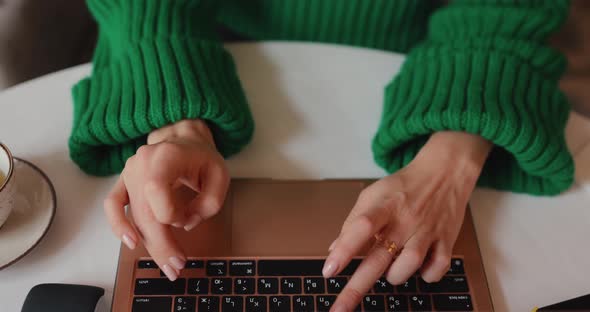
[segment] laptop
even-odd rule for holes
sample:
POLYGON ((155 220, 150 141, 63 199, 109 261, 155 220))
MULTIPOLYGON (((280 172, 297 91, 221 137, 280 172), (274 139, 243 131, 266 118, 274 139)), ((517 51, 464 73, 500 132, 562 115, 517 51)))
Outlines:
MULTIPOLYGON (((256 179, 238 179, 232 181, 224 206, 220 213, 190 232, 175 229, 177 238, 185 250, 188 260, 178 279, 171 283, 157 267, 143 246, 132 250, 121 246, 112 308, 113 312, 206 311, 228 312, 241 311, 255 312, 262 311, 328 311, 337 295, 362 259, 369 246, 338 276, 326 280, 320 275, 329 244, 336 238, 344 221, 362 189, 370 184, 372 180, 321 180, 311 181, 256 179)), ((492 304, 472 219, 468 208, 459 237, 456 243, 450 269, 440 282, 427 284, 417 275, 412 276, 404 285, 392 286, 382 277, 358 306, 356 311, 493 311, 492 304)))

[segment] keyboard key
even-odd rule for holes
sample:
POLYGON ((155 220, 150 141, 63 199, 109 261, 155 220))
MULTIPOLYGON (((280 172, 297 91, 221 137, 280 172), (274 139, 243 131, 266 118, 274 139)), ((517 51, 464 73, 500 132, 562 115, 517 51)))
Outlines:
POLYGON ((343 277, 333 277, 335 278, 331 278, 327 279, 327 292, 331 294, 339 294, 345 286, 347 282, 347 278, 343 277))
POLYGON ((278 278, 259 278, 258 281, 258 293, 263 294, 278 294, 279 292, 278 278))
POLYGON ((172 303, 172 297, 135 297, 133 301, 132 308, 132 312, 151 312, 170 311, 172 303))
POLYGON ((286 296, 271 296, 269 299, 269 312, 291 312, 291 306, 290 297, 286 296))
POLYGON ((234 290, 236 294, 254 294, 255 292, 255 279, 253 278, 236 278, 234 281, 234 290))
POLYGON ((319 277, 317 278, 304 278, 304 289, 306 294, 321 294, 325 293, 324 278, 319 277))
POLYGON ((457 258, 453 258, 451 262, 451 265, 447 274, 464 274, 464 272, 463 259, 457 258))
POLYGON ((184 294, 185 290, 186 280, 182 278, 176 280, 172 282, 166 278, 147 278, 143 279, 136 279, 134 295, 176 295, 184 294))
POLYGON ((281 281, 281 293, 284 294, 300 294, 302 291, 302 283, 300 278, 282 278, 281 281))
POLYGON ((208 294, 209 292, 209 280, 206 278, 192 278, 188 280, 188 286, 187 293, 190 294, 208 294))
MULTIPOLYGON (((263 276, 322 276, 322 270, 325 260, 319 259, 303 259, 299 260, 258 260, 258 275, 263 276)), ((360 263, 362 259, 353 259, 349 265, 343 269, 343 271, 338 275, 352 275, 360 263)))
POLYGON ((473 306, 471 301, 471 297, 468 295, 433 295, 433 303, 436 310, 441 311, 473 311, 473 306))
POLYGON ((364 311, 369 312, 381 312, 385 311, 385 297, 382 295, 368 295, 364 297, 363 301, 363 305, 364 311))
POLYGON ((250 260, 233 260, 235 261, 230 261, 230 275, 235 276, 253 276, 256 274, 255 271, 255 267, 256 265, 254 261, 250 260))
POLYGON ((209 294, 209 280, 206 278, 192 278, 188 279, 187 289, 187 293, 190 294, 209 294))
POLYGON ((394 287, 385 279, 387 278, 382 277, 376 281, 376 283, 374 287, 374 291, 375 293, 379 293, 390 294, 394 292, 394 287))
POLYGON ((215 296, 204 296, 198 298, 198 310, 196 311, 203 312, 219 312, 220 298, 215 296))
POLYGON ((410 304, 412 311, 430 311, 432 310, 431 306, 431 302, 430 295, 413 295, 410 300, 410 304))
POLYGON ((322 271, 324 260, 318 259, 319 260, 312 259, 308 260, 258 260, 258 274, 261 276, 305 276, 322 275, 321 271, 322 271))
POLYGON ((251 312, 267 312, 267 298, 263 296, 249 296, 251 297, 246 297, 246 311, 251 312))
POLYGON ((185 264, 185 268, 188 269, 199 269, 204 268, 204 261, 200 260, 187 260, 185 264))
POLYGON ((439 282, 433 283, 428 283, 420 279, 419 283, 419 287, 422 292, 433 293, 464 293, 469 292, 467 281, 465 276, 444 276, 439 282))
POLYGON ((227 296, 229 297, 224 297, 222 298, 221 311, 224 312, 242 312, 243 310, 243 299, 242 297, 234 296, 227 296))
POLYGON ((353 275, 356 270, 362 261, 362 259, 355 258, 357 259, 352 259, 350 263, 343 269, 339 275, 349 276, 353 275))
POLYGON ((210 260, 212 261, 207 261, 207 266, 206 271, 208 276, 225 276, 227 272, 227 262, 222 260, 210 260))
POLYGON ((157 269, 158 267, 156 263, 154 261, 150 260, 141 260, 139 261, 138 262, 138 268, 141 269, 157 269))
POLYGON ((214 294, 231 294, 232 292, 232 279, 230 278, 217 278, 211 280, 211 293, 214 294))
POLYGON ((332 306, 336 299, 336 296, 330 295, 326 295, 324 296, 317 296, 316 299, 316 307, 317 311, 326 312, 328 312, 332 306))
POLYGON ((293 312, 313 312, 315 311, 314 306, 314 300, 313 296, 294 296, 293 299, 293 312))
POLYGON ((185 312, 183 311, 190 312, 194 312, 196 308, 196 297, 176 297, 174 300, 174 309, 172 310, 179 312, 185 312))
POLYGON ((409 311, 408 301, 408 297, 405 295, 391 295, 393 296, 388 296, 386 297, 386 301, 387 311, 409 311))
POLYGON ((412 276, 404 283, 395 287, 397 292, 402 293, 414 293, 417 291, 416 282, 416 277, 412 276))

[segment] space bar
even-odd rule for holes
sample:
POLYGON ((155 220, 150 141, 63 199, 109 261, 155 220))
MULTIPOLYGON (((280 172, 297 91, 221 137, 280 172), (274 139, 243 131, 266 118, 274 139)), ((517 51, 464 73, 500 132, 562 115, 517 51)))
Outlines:
MULTIPOLYGON (((296 259, 291 260, 258 260, 258 272, 259 276, 321 276, 324 263, 325 260, 321 259, 296 259)), ((349 265, 339 274, 341 275, 352 275, 360 263, 361 259, 353 259, 349 265)))

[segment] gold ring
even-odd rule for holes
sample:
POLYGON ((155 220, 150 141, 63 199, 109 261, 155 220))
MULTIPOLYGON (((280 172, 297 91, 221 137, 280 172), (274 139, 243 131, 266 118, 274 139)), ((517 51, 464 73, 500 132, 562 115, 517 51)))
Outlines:
POLYGON ((387 250, 390 254, 395 255, 398 249, 397 245, 393 242, 389 240, 385 239, 383 239, 382 235, 376 233, 375 238, 378 243, 381 243, 382 246, 387 249, 387 250))

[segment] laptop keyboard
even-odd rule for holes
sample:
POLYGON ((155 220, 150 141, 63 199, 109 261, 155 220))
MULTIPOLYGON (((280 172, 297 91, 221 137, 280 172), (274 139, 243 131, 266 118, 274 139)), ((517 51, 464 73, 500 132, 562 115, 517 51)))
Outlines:
MULTIPOLYGON (((167 279, 152 260, 146 259, 139 260, 136 265, 134 291, 132 306, 132 312, 299 312, 328 311, 343 288, 362 260, 354 259, 337 277, 324 279, 321 273, 325 259, 290 259, 264 258, 250 259, 219 258, 215 259, 189 259, 179 277, 174 283, 167 279)), ((473 307, 462 258, 453 258, 450 270, 439 283, 426 283, 417 275, 412 276, 405 284, 396 286, 389 284, 384 277, 378 280, 371 291, 365 296, 355 311, 472 311, 473 307)))

